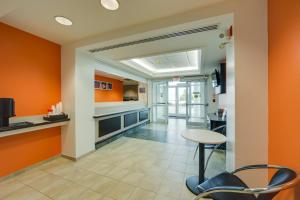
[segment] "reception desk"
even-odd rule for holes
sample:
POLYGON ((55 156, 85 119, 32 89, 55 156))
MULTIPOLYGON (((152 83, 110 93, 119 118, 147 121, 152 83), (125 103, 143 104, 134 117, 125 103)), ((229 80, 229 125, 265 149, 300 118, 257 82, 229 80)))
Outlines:
POLYGON ((96 143, 107 140, 108 139, 124 132, 140 125, 149 121, 150 117, 150 109, 144 106, 132 103, 127 103, 127 102, 122 105, 121 104, 113 106, 114 107, 108 106, 97 107, 95 113, 98 114, 94 116, 95 122, 95 133, 96 143))

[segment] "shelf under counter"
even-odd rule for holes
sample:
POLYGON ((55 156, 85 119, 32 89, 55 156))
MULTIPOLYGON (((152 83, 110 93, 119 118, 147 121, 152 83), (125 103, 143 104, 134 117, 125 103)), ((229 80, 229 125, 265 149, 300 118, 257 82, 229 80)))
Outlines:
POLYGON ((22 117, 14 118, 10 120, 10 123, 26 122, 30 122, 32 124, 28 124, 25 126, 16 126, 6 127, 0 128, 0 138, 5 137, 21 134, 35 131, 45 129, 62 126, 67 125, 70 120, 71 119, 66 119, 54 121, 48 121, 44 120, 42 115, 38 116, 34 116, 22 117))

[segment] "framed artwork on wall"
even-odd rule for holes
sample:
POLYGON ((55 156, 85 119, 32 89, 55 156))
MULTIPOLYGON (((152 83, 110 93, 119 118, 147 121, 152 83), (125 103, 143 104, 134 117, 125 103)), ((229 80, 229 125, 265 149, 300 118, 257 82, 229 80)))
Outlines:
POLYGON ((107 90, 112 90, 112 83, 107 83, 107 90))
POLYGON ((113 86, 112 83, 108 82, 106 82, 95 80, 94 83, 94 89, 107 90, 112 90, 113 86))
POLYGON ((99 89, 100 87, 100 82, 98 81, 94 81, 94 87, 95 89, 99 89))
POLYGON ((99 89, 106 90, 107 88, 107 83, 105 82, 101 82, 101 88, 99 89))
POLYGON ((140 89, 139 87, 139 93, 145 93, 146 92, 146 88, 145 87, 141 87, 140 89))

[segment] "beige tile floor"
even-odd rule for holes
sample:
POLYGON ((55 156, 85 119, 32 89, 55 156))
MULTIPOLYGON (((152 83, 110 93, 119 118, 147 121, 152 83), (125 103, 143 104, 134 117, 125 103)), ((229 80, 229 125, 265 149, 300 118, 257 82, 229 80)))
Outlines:
MULTIPOLYGON (((185 182, 186 177, 197 174, 198 167, 198 161, 193 159, 195 147, 177 144, 162 143, 153 141, 122 137, 81 159, 75 162, 69 160, 61 157, 52 160, 12 177, 5 179, 0 182, 0 200, 45 200, 49 199, 60 200, 167 200, 191 200, 195 196, 186 189, 185 182)), ((223 153, 215 153, 210 163, 206 175, 212 176, 219 172, 224 170, 225 157, 223 153)))

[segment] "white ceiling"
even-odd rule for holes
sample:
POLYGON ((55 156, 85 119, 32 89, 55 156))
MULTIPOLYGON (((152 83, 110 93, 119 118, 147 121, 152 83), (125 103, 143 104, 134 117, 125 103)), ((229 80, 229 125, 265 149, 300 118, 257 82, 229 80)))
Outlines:
POLYGON ((120 4, 119 10, 113 12, 105 9, 99 5, 100 0, 0 0, 0 21, 47 39, 62 44, 72 42, 115 30, 156 20, 188 11, 192 9, 208 6, 225 0, 119 0, 120 4), (65 27, 56 23, 52 17, 60 15, 70 18, 73 22, 73 26, 69 27, 65 27))
MULTIPOLYGON (((119 61, 134 58, 141 58, 175 52, 179 52, 197 49, 201 49, 201 66, 206 68, 215 67, 218 62, 225 58, 225 50, 219 49, 218 46, 225 41, 217 36, 232 24, 232 16, 221 16, 199 21, 196 21, 178 25, 140 33, 124 37, 119 37, 112 40, 106 39, 101 39, 98 41, 89 39, 104 37, 120 30, 127 30, 131 27, 139 27, 146 23, 157 23, 166 18, 171 19, 181 13, 185 14, 192 10, 212 5, 227 0, 136 0, 119 0, 120 4, 120 9, 116 11, 109 11, 100 6, 100 0, 0 0, 0 21, 36 35, 61 44, 73 43, 81 41, 94 41, 77 47, 86 52, 90 49, 118 43, 132 41, 158 35, 204 26, 211 25, 216 23, 220 25, 218 30, 214 31, 199 33, 178 38, 172 38, 159 41, 110 50, 92 54, 95 58, 119 68, 144 77, 153 78, 154 76, 148 74, 129 67, 119 61), (70 18, 73 22, 73 26, 67 27, 61 25, 55 22, 54 16, 61 15, 70 18)), ((173 66, 188 64, 183 55, 179 55, 172 58, 173 66)), ((157 69, 170 68, 170 64, 165 63, 158 66, 156 61, 157 69)), ((185 72, 180 75, 193 75, 194 73, 185 72)), ((197 73, 205 73, 205 70, 199 69, 197 73)), ((178 73, 170 73, 168 76, 178 75, 178 73)), ((153 63, 150 58, 146 61, 153 63)))
POLYGON ((220 49, 219 45, 227 41, 226 38, 221 38, 218 36, 231 26, 233 22, 232 15, 229 14, 192 22, 175 26, 155 30, 148 32, 117 39, 93 44, 80 49, 91 54, 88 50, 96 48, 101 48, 112 45, 121 44, 125 42, 129 42, 170 33, 211 25, 218 24, 218 29, 210 31, 203 32, 172 38, 149 42, 123 47, 92 53, 95 58, 108 64, 113 65, 121 69, 149 78, 155 78, 175 76, 185 76, 210 73, 212 68, 215 68, 219 63, 225 59, 226 49, 220 49), (132 62, 127 62, 132 59, 143 58, 143 62, 157 70, 160 69, 175 67, 181 67, 185 64, 187 64, 187 56, 182 52, 186 52, 196 49, 201 50, 201 55, 199 55, 199 68, 195 70, 167 73, 154 73, 132 62), (126 59, 127 63, 123 64, 126 59))

